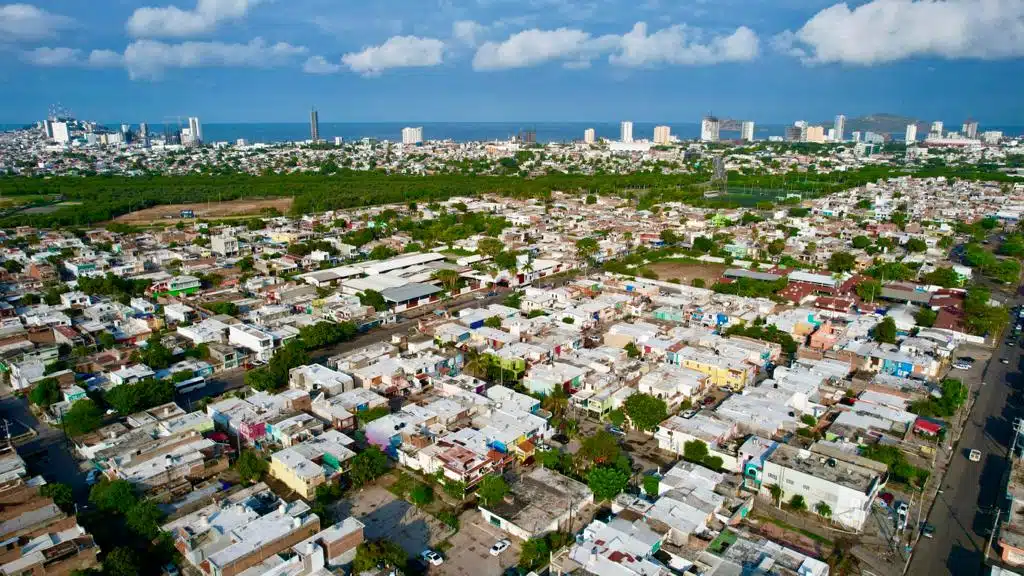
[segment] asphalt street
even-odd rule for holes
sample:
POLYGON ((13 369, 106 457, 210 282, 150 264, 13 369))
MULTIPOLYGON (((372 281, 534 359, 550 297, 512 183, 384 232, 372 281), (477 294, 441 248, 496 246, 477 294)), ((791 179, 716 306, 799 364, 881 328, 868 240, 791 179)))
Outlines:
MULTIPOLYGON (((1014 419, 1022 416, 1022 392, 1024 388, 1019 343, 1007 347, 1005 337, 995 351, 980 381, 969 382, 976 393, 976 400, 959 441, 954 447, 951 462, 942 484, 943 493, 939 494, 927 521, 936 527, 934 537, 930 539, 921 538, 915 550, 907 573, 934 576, 942 574, 965 576, 986 573, 984 561, 988 540, 995 517, 995 508, 1003 503, 1004 481, 1014 419), (972 462, 966 457, 970 449, 978 449, 982 454, 981 462, 972 462), (1007 365, 1000 362, 1001 357, 1008 359, 1007 365)), ((1024 303, 1024 298, 1016 296, 1010 307, 1024 303)))

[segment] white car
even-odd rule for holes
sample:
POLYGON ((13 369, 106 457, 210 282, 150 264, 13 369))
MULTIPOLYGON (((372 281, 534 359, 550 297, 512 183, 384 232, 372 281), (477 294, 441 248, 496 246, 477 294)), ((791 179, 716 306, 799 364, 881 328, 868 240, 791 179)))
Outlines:
POLYGON ((436 566, 440 566, 443 562, 443 558, 436 552, 432 550, 428 549, 422 552, 420 556, 423 560, 431 565, 436 566))
POLYGON ((493 556, 497 556, 499 555, 510 547, 510 541, 506 539, 502 539, 495 543, 490 549, 490 554, 493 556))
POLYGON ((971 449, 968 455, 969 460, 972 462, 980 462, 982 455, 980 451, 976 449, 971 449))
POLYGON ((964 370, 968 370, 972 367, 970 364, 963 362, 956 362, 952 364, 953 369, 964 370))

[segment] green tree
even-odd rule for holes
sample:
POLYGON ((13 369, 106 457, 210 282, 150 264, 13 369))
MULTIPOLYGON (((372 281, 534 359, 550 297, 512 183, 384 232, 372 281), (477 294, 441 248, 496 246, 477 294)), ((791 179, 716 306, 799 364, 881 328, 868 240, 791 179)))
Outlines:
POLYGON ((833 252, 830 256, 828 262, 828 267, 830 271, 838 273, 844 273, 853 270, 856 264, 856 260, 854 256, 847 252, 833 252))
POLYGON ((547 561, 551 552, 551 549, 545 537, 527 539, 521 547, 518 565, 522 571, 529 571, 535 566, 547 561))
POLYGON ((430 485, 422 483, 418 483, 410 492, 409 497, 411 502, 416 505, 421 507, 430 504, 434 499, 434 494, 433 489, 430 485))
POLYGON ((104 512, 112 512, 124 515, 137 503, 138 499, 131 484, 123 480, 110 481, 102 480, 90 488, 89 502, 104 512))
POLYGON ((500 329, 502 325, 502 319, 498 316, 492 316, 484 319, 484 326, 496 329, 500 329))
POLYGON ((124 546, 115 548, 109 552, 103 562, 103 574, 111 576, 135 576, 140 573, 138 561, 135 551, 130 548, 124 546))
POLYGON ((637 358, 641 356, 641 352, 634 342, 631 341, 626 344, 624 348, 629 358, 637 358))
POLYGON ((29 394, 29 398, 32 403, 43 408, 47 408, 51 405, 61 400, 61 389, 58 381, 54 378, 45 378, 36 384, 29 394))
POLYGON ((632 426, 640 430, 647 431, 656 429, 660 423, 668 418, 667 406, 665 401, 647 394, 637 393, 629 396, 624 403, 624 410, 631 422, 632 426))
POLYGON ((160 532, 160 522, 164 519, 164 514, 153 501, 147 500, 138 502, 134 505, 126 512, 125 517, 126 525, 134 532, 147 540, 151 540, 157 537, 160 532))
POLYGON ((505 244, 496 238, 489 237, 485 237, 478 240, 477 245, 477 250, 482 254, 493 259, 495 257, 505 249, 505 244))
POLYGON ((775 239, 768 243, 768 251, 770 255, 776 256, 782 253, 785 249, 786 245, 785 240, 781 239, 775 239))
POLYGON ((807 507, 806 501, 802 495, 797 494, 792 496, 789 501, 789 507, 793 510, 799 512, 805 511, 807 507))
POLYGON ((713 239, 703 236, 694 237, 693 244, 693 249, 704 254, 712 252, 716 248, 716 244, 713 239))
POLYGON ((590 205, 596 204, 597 200, 596 196, 592 194, 588 194, 585 199, 585 204, 590 205))
POLYGON ((380 567, 401 569, 403 574, 408 560, 407 554, 398 544, 386 539, 365 541, 359 544, 353 564, 353 573, 374 572, 380 567))
POLYGON ((590 470, 587 477, 587 482, 597 501, 611 500, 621 493, 626 486, 629 480, 629 473, 616 467, 603 466, 599 466, 590 470))
POLYGON ((872 279, 865 279, 858 283, 854 289, 858 297, 867 302, 872 302, 879 297, 882 287, 881 283, 872 279))
POLYGON ((820 516, 827 519, 831 518, 832 514, 831 507, 827 503, 823 502, 818 502, 815 506, 815 512, 820 516))
POLYGON ((582 261, 590 262, 595 254, 598 252, 599 246, 598 241, 594 238, 588 237, 577 240, 575 245, 578 256, 582 261))
POLYGON ((626 417, 624 412, 620 409, 616 409, 608 412, 607 417, 610 423, 615 426, 620 427, 624 425, 626 417))
POLYGON ((691 282, 691 286, 699 288, 704 288, 706 287, 706 283, 704 279, 702 278, 694 278, 691 282))
POLYGON ((895 343, 897 335, 897 328, 894 320, 890 317, 886 317, 874 327, 874 338, 877 342, 884 343, 895 343))
POLYGON ((776 484, 770 484, 766 486, 766 487, 770 494, 773 501, 776 505, 780 504, 782 499, 784 496, 784 492, 782 488, 776 484))
POLYGON ((40 495, 47 498, 51 498, 56 505, 63 511, 68 514, 74 514, 74 499, 71 487, 65 484, 59 483, 47 483, 40 487, 40 495))
POLYGON ((903 247, 909 252, 916 253, 925 252, 927 249, 927 244, 923 240, 916 238, 910 238, 903 247))
POLYGON ((851 244, 853 248, 860 249, 865 249, 873 244, 869 237, 862 235, 858 235, 852 239, 851 244))
POLYGON ((684 449, 683 456, 686 460, 700 463, 710 456, 707 444, 700 440, 692 440, 684 443, 684 449))
POLYGON ((604 430, 598 430, 595 434, 584 438, 579 453, 584 459, 596 465, 615 463, 621 453, 621 449, 615 436, 604 430))
POLYGON ((960 286, 960 279, 958 274, 950 267, 939 267, 928 273, 922 275, 921 280, 924 283, 949 288, 960 286))
POLYGON ((386 301, 382 295, 377 291, 371 289, 367 289, 359 293, 358 296, 361 304, 365 306, 372 306, 377 312, 387 310, 388 306, 386 301))
POLYGON ((441 282, 444 287, 450 294, 456 292, 460 278, 458 271, 449 269, 438 269, 431 275, 434 279, 441 282))
POLYGON ((461 501, 465 497, 466 483, 461 481, 449 479, 443 479, 443 489, 446 494, 454 499, 461 501))
POLYGON ((170 366, 173 360, 173 353, 163 345, 159 334, 155 334, 148 339, 145 347, 141 348, 140 353, 141 361, 154 370, 164 369, 170 366))
POLYGON ((103 412, 92 399, 86 398, 76 401, 64 415, 62 420, 62 424, 66 433, 71 436, 75 436, 87 433, 99 428, 103 421, 103 412))
POLYGON ((269 465, 266 460, 253 450, 246 449, 242 451, 235 463, 234 468, 244 483, 253 484, 259 481, 269 469, 269 465))
POLYGON ((915 320, 918 326, 925 327, 932 327, 936 321, 938 313, 930 308, 922 308, 917 312, 915 314, 915 320))
POLYGON ((660 492, 660 477, 649 475, 644 477, 642 486, 644 491, 648 496, 657 497, 660 492))
POLYGON ((377 446, 371 446, 359 453, 352 459, 352 463, 349 474, 350 479, 354 487, 361 487, 371 482, 385 473, 388 469, 388 464, 387 457, 377 446))
POLYGON ((477 495, 486 507, 500 502, 509 491, 508 486, 504 479, 501 475, 489 474, 482 479, 477 490, 477 495))

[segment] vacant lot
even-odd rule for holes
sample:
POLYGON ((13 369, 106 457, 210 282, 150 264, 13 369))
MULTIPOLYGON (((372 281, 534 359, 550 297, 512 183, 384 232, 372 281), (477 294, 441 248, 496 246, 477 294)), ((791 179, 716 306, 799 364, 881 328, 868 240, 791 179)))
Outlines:
POLYGON ((644 266, 654 271, 658 275, 658 279, 667 281, 677 279, 689 286, 694 278, 702 278, 708 287, 714 284, 716 280, 720 278, 727 266, 719 264, 705 263, 700 264, 685 262, 662 261, 644 266))
POLYGON ((282 213, 287 213, 292 206, 292 198, 274 198, 272 199, 249 199, 220 202, 181 204, 163 205, 137 211, 117 217, 114 221, 124 223, 139 224, 179 219, 182 210, 192 210, 197 218, 220 218, 236 216, 258 215, 264 209, 275 209, 282 213))
POLYGON ((420 510, 408 502, 400 499, 381 486, 370 486, 359 491, 337 504, 338 517, 351 515, 365 524, 364 535, 367 540, 388 539, 400 545, 412 558, 427 548, 434 547, 450 534, 451 530, 430 515, 420 510))

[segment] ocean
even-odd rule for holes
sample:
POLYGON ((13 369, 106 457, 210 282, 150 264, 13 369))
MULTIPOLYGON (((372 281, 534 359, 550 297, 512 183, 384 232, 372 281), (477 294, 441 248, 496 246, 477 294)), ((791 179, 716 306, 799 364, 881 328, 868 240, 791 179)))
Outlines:
MULTIPOLYGON (((320 122, 319 129, 321 139, 331 142, 339 136, 348 141, 368 138, 400 142, 402 128, 408 126, 422 126, 424 140, 450 140, 461 142, 504 140, 527 131, 535 132, 537 143, 582 141, 585 129, 593 128, 598 138, 619 139, 620 127, 618 122, 427 122, 383 122, 349 123, 320 122)), ((203 123, 202 127, 204 140, 209 143, 223 141, 234 143, 240 138, 252 143, 270 143, 304 141, 310 138, 309 123, 203 123)), ((633 139, 653 139, 654 126, 664 124, 670 126, 672 135, 684 140, 698 138, 700 134, 700 123, 670 123, 634 122, 633 139)), ((764 140, 771 136, 783 136, 787 125, 779 124, 755 125, 755 138, 764 140)), ((1007 136, 1024 134, 1024 126, 986 126, 981 130, 1002 130, 1007 136)), ((151 134, 162 134, 166 129, 179 130, 180 126, 151 123, 149 129, 151 134)), ((738 139, 739 132, 721 131, 721 139, 738 139)), ((0 131, 22 128, 26 125, 0 125, 0 131)), ((108 125, 109 129, 118 130, 120 125, 108 125)), ((898 141, 903 134, 894 134, 898 141)))

